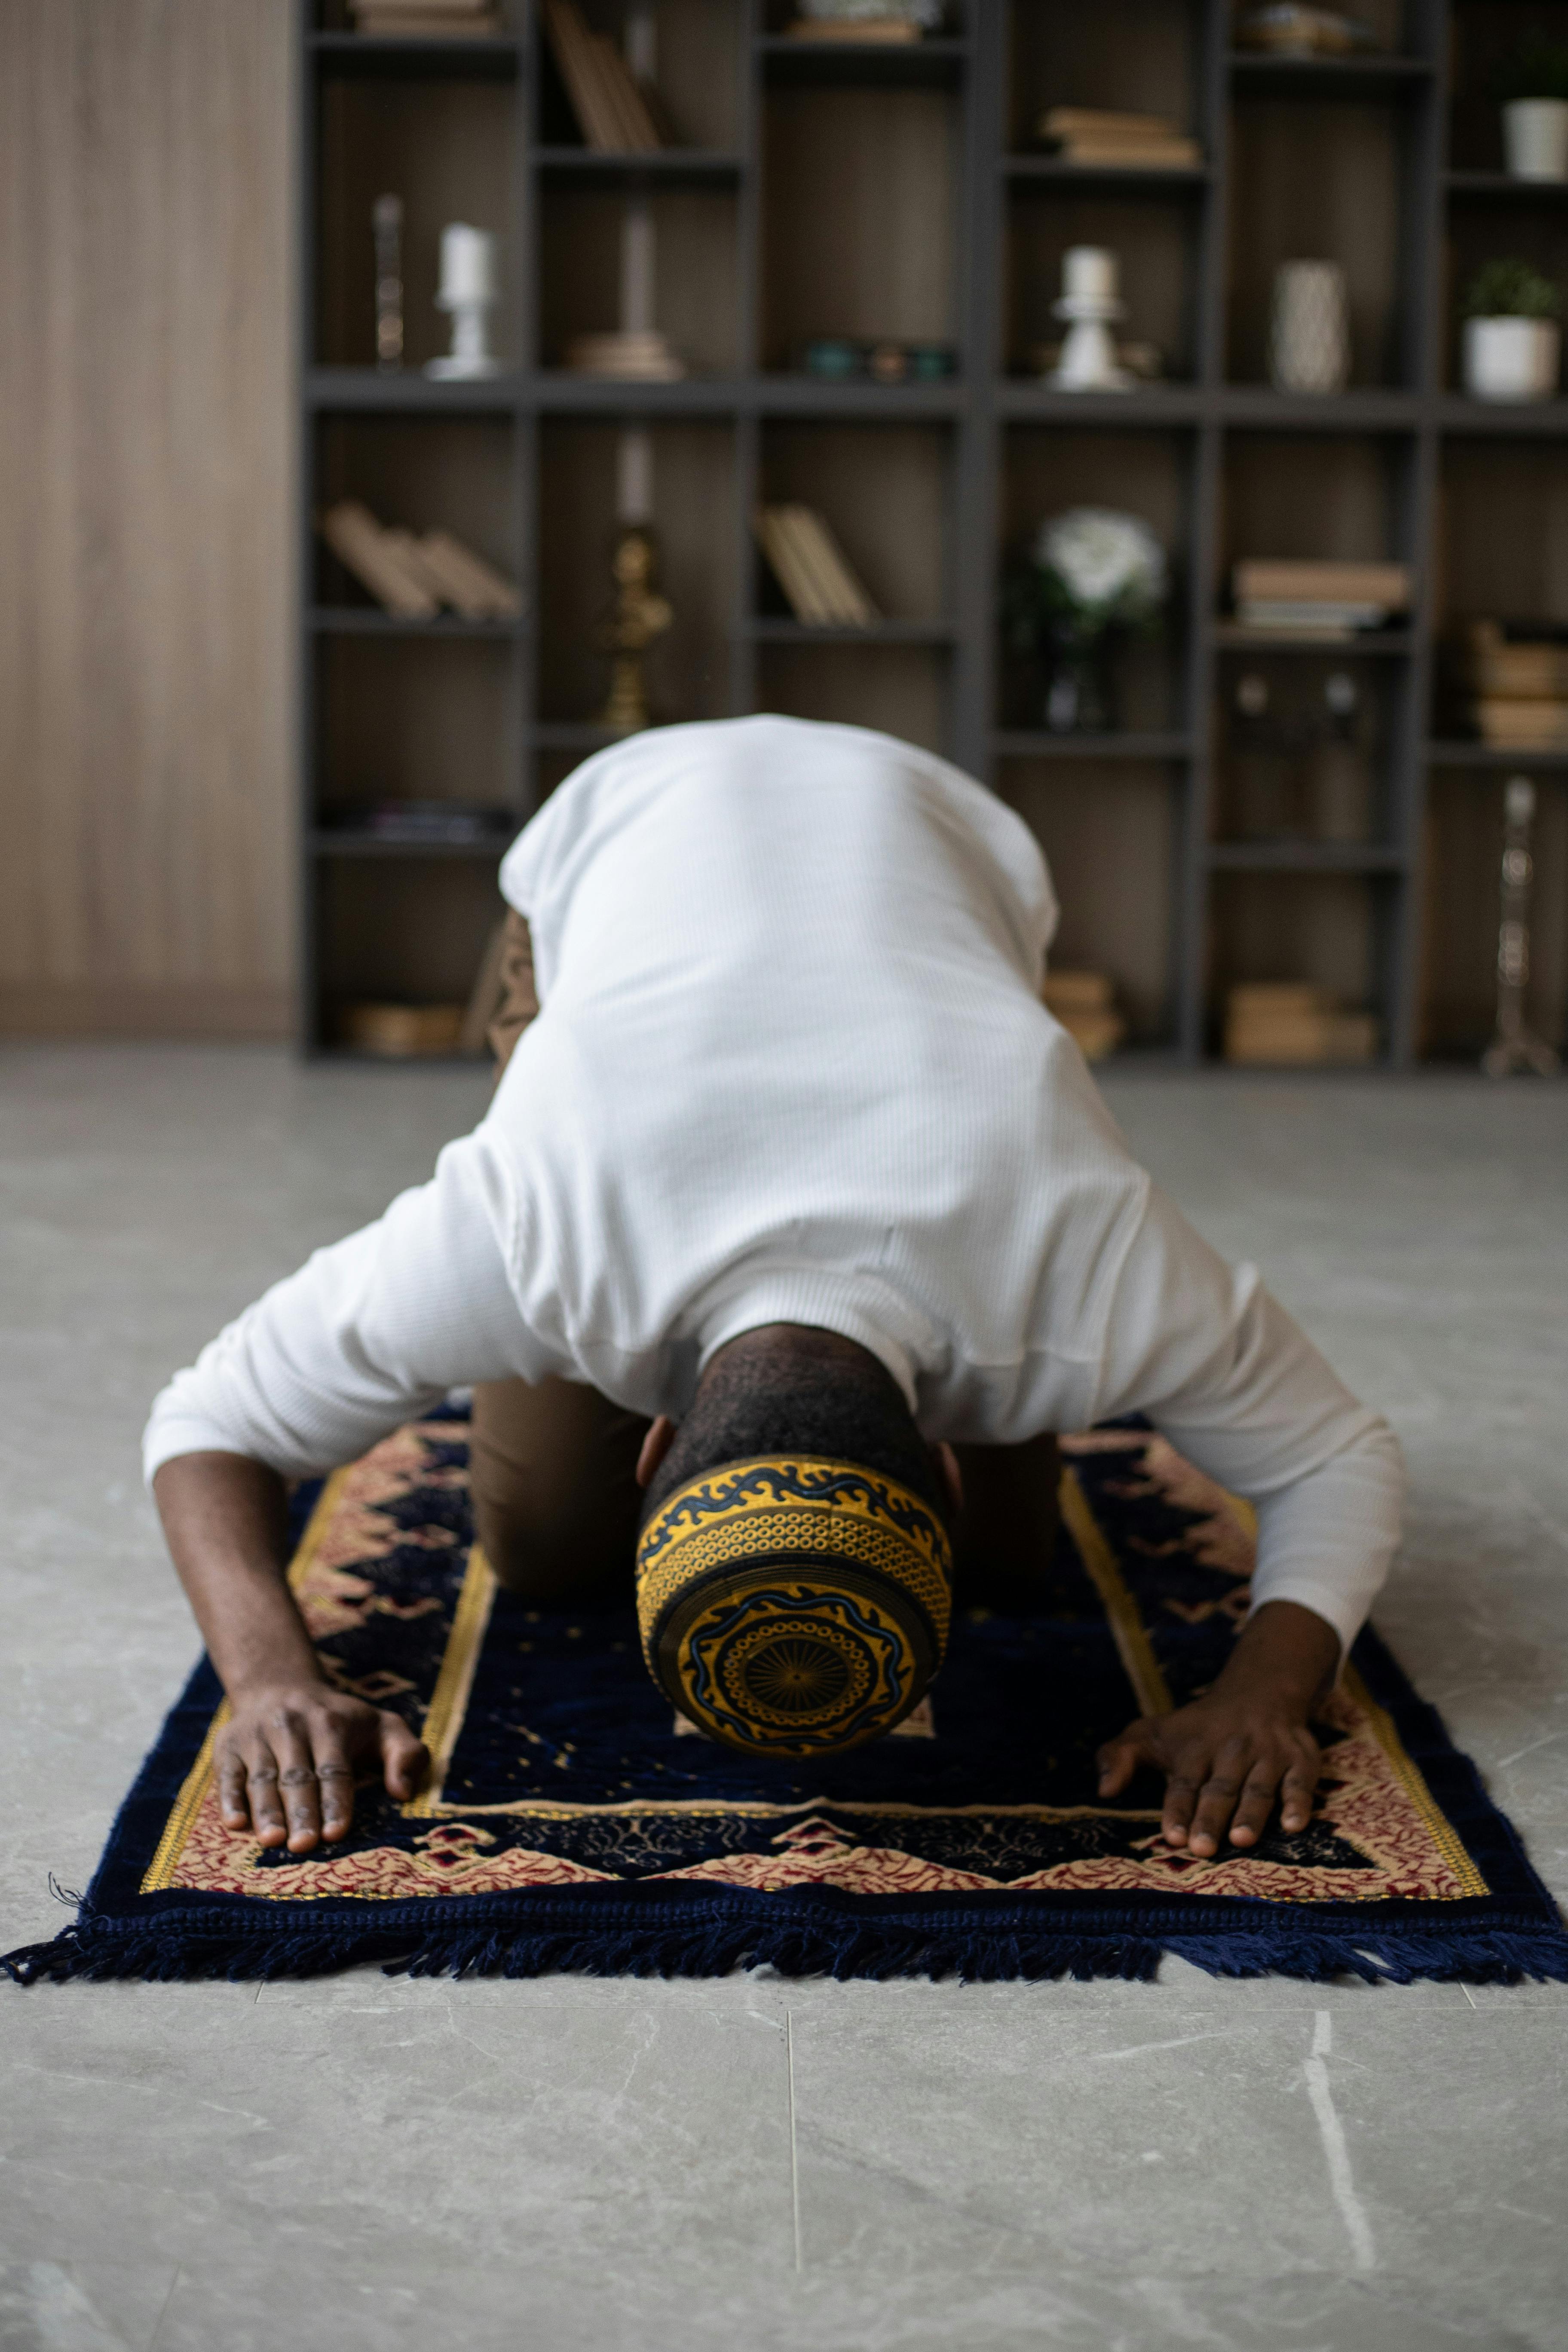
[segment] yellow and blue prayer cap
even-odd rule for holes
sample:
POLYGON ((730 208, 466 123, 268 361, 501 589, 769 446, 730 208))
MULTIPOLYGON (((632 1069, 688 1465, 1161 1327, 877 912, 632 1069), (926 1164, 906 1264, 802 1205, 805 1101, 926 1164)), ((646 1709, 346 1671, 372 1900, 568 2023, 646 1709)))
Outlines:
POLYGON ((801 1759, 853 1748, 891 1729, 918 1701, 942 1661, 951 1620, 952 1554, 946 1531, 934 1507, 898 1480, 852 1463, 805 1455, 769 1455, 727 1463, 676 1487, 650 1514, 639 1539, 637 1564, 637 1605, 645 1659, 656 1682, 677 1709, 709 1737, 754 1756, 801 1759))

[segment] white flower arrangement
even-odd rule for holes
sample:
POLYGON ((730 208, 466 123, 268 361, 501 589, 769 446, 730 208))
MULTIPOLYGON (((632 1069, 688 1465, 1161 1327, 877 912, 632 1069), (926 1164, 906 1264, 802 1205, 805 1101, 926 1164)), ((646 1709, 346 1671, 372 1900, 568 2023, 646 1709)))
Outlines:
POLYGON ((1087 636, 1114 626, 1137 626, 1152 622, 1167 594, 1166 552, 1148 525, 1131 513, 1084 506, 1056 516, 1041 527, 1031 551, 1031 565, 1039 576, 1047 603, 1087 636))

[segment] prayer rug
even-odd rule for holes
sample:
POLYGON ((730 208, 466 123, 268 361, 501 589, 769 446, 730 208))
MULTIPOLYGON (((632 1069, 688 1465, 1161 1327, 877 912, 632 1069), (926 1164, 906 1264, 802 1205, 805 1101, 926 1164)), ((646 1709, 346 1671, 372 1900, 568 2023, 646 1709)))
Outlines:
POLYGON ((713 1973, 764 1962, 788 1974, 1148 1978, 1167 1950, 1217 1974, 1469 1979, 1568 1978, 1568 1934, 1511 1829, 1375 1635, 1365 1633, 1317 1726, 1326 1757, 1318 1808, 1307 1830, 1199 1861, 1159 1840, 1160 1780, 1147 1773, 1116 1803, 1097 1801, 1095 1749, 1131 1717, 1183 1703, 1212 1682, 1247 1612, 1252 1517, 1141 1423, 1108 1427, 1069 1443, 1062 1533, 1029 1616, 960 1610, 946 1663, 918 1713, 890 1736, 828 1764, 756 1760, 710 1743, 676 1718, 643 1667, 633 1613, 539 1612, 500 1590, 470 1535, 465 1426, 447 1412, 403 1430, 297 1501, 303 1527, 291 1583, 331 1677, 418 1727, 435 1759, 428 1786, 408 1804, 362 1786, 352 1836, 299 1859, 223 1828, 211 1769, 222 1696, 210 1664, 200 1664, 126 1801, 74 1927, 5 1963, 18 1979, 300 1976, 373 1958, 412 1972, 713 1973))

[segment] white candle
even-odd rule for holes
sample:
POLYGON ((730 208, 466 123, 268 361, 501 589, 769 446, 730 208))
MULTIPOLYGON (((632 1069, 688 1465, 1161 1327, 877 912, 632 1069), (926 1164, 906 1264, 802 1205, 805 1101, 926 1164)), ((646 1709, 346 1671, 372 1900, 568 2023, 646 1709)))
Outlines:
POLYGON ((438 304, 448 308, 466 303, 489 303, 497 298, 496 239, 492 235, 462 223, 451 223, 442 230, 438 304))
POLYGON ((616 514, 619 523, 628 526, 644 526, 651 522, 653 494, 651 436, 645 427, 628 427, 621 434, 618 449, 616 514))
POLYGON ((624 333, 647 333, 654 329, 657 257, 655 226, 647 196, 637 194, 627 198, 622 226, 620 309, 620 327, 624 333))
POLYGON ((1111 250, 1089 247, 1075 247, 1065 251, 1063 264, 1063 291, 1068 299, 1117 299, 1119 268, 1117 255, 1111 250))

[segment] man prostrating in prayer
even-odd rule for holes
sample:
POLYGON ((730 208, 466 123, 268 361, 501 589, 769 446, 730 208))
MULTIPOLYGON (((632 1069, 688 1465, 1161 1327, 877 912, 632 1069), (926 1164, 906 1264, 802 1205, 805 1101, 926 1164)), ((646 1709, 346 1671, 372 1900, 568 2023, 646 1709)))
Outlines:
POLYGON ((413 1795, 426 1759, 408 1727, 325 1679, 285 1583, 284 1480, 344 1463, 459 1385, 474 1386, 471 1477, 478 1533, 500 1582, 543 1607, 636 1594, 647 1668, 700 1731, 760 1759, 825 1756, 883 1735, 910 1711, 941 1665, 955 1587, 1026 1595, 1052 1546, 1058 1470, 1055 1434, 1140 1412, 1203 1471, 1256 1503, 1260 1528, 1252 1612, 1215 1685, 1169 1716, 1105 1729, 1100 1794, 1115 1798, 1144 1762, 1165 1772, 1164 1839, 1200 1856, 1256 1843, 1278 1804, 1287 1833, 1307 1826, 1320 1768, 1309 1718, 1381 1583, 1397 1539, 1402 1473, 1391 1432, 1352 1398, 1249 1268, 1223 1264, 1132 1161, 1073 1044, 1039 1001, 1056 910, 1043 858, 1026 827, 981 786, 937 759, 876 732, 765 717, 648 731, 587 761, 521 834, 500 872, 511 929, 502 1076, 486 1118, 372 1226, 317 1253, 213 1341, 156 1401, 145 1451, 169 1544, 231 1704, 217 1765, 226 1822, 299 1855, 348 1832, 356 1772, 378 1766, 395 1798, 413 1795))

